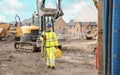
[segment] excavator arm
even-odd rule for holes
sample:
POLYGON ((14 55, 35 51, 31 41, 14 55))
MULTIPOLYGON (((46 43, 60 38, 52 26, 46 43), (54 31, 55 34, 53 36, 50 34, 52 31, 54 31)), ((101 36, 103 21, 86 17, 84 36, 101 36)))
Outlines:
POLYGON ((48 22, 52 22, 53 26, 53 31, 54 29, 54 23, 56 20, 57 19, 61 16, 63 16, 64 15, 62 10, 61 7, 61 0, 56 0, 56 8, 45 8, 45 4, 46 0, 37 0, 37 5, 39 20, 41 32, 45 30, 45 24, 48 22))
POLYGON ((17 27, 21 27, 22 26, 22 22, 21 21, 20 16, 16 15, 15 18, 16 25, 17 27))
POLYGON ((51 16, 51 15, 55 17, 55 19, 56 19, 61 16, 63 16, 63 11, 61 9, 61 0, 56 0, 56 9, 50 8, 45 8, 45 1, 47 0, 37 0, 37 4, 38 14, 41 16, 51 16))

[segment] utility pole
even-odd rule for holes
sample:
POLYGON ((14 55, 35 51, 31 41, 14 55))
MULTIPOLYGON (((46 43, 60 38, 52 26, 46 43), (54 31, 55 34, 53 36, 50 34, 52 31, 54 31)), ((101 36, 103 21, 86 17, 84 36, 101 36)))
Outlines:
POLYGON ((102 38, 103 34, 102 21, 102 0, 98 0, 98 75, 103 75, 103 36, 102 38))

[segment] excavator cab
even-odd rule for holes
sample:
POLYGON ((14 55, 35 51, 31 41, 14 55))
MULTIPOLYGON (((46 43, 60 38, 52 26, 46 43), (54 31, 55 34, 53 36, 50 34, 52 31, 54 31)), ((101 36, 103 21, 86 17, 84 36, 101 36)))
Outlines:
POLYGON ((39 17, 37 13, 35 12, 37 11, 35 11, 32 16, 32 24, 38 26, 40 25, 39 21, 39 17))

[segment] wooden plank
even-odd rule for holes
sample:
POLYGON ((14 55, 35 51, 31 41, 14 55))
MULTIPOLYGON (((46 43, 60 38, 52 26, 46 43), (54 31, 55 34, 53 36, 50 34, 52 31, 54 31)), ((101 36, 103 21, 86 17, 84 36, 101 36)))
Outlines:
POLYGON ((99 65, 98 70, 98 75, 103 75, 103 38, 102 35, 103 37, 102 30, 103 30, 102 27, 102 0, 99 0, 98 3, 98 67, 99 65))

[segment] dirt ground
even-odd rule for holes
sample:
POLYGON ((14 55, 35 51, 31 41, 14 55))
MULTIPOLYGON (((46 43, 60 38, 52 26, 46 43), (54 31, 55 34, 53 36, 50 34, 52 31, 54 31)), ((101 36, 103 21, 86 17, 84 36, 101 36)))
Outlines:
POLYGON ((16 51, 14 48, 14 43, 7 43, 3 41, 4 42, 0 42, 0 75, 97 75, 97 71, 95 67, 95 54, 93 53, 93 49, 95 46, 96 41, 95 40, 89 41, 83 40, 85 41, 73 41, 70 43, 64 43, 64 45, 62 51, 62 58, 60 58, 56 59, 56 68, 53 70, 47 67, 45 64, 44 58, 40 56, 40 52, 36 52, 32 53, 16 51))

